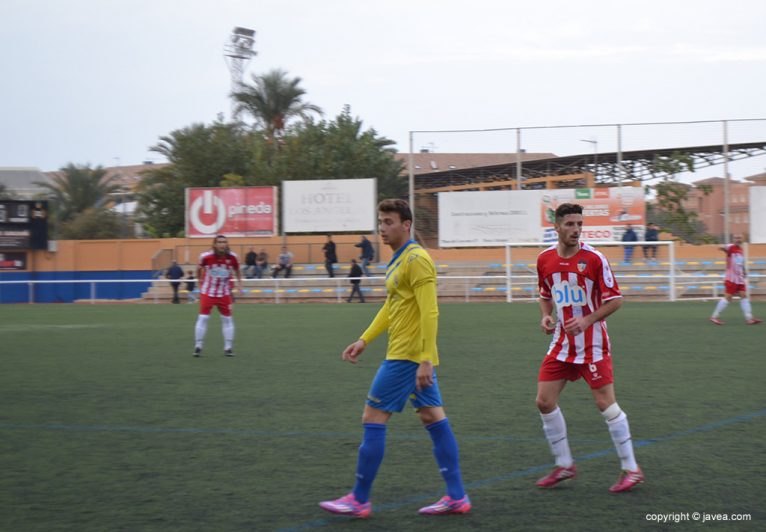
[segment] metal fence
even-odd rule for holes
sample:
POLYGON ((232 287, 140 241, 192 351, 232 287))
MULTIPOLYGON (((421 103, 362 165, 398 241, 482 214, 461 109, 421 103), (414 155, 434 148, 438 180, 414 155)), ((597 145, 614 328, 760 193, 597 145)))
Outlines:
MULTIPOLYGON (((165 279, 145 280, 101 280, 24 280, 0 281, 0 303, 33 303, 76 302, 93 304, 134 302, 154 304, 169 303, 171 299, 170 281, 165 279), (57 298, 51 294, 68 294, 68 299, 57 298), (115 292, 116 284, 120 286, 119 295, 115 292)), ((498 264, 497 272, 479 276, 439 275, 437 279, 437 290, 441 302, 534 302, 538 299, 536 274, 516 272, 509 276, 501 271, 506 265, 498 264)), ((234 293, 238 303, 271 303, 276 304, 306 302, 331 303, 345 303, 351 292, 350 277, 302 277, 273 279, 269 278, 244 280, 242 293, 234 293)), ((674 267, 672 276, 667 274, 621 274, 618 278, 624 296, 658 301, 719 298, 723 293, 723 276, 719 273, 685 273, 674 267)), ((361 277, 361 290, 367 301, 381 303, 386 297, 384 276, 361 277)), ((749 287, 759 299, 766 296, 766 274, 751 273, 749 287)), ((198 299, 198 289, 190 293, 185 289, 188 280, 183 279, 179 292, 181 301, 193 303, 198 299)))

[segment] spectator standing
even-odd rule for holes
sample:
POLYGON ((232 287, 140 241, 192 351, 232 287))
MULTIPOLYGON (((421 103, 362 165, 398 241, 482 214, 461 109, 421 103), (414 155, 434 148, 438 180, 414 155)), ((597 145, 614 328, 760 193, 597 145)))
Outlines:
POLYGON ((330 278, 334 278, 334 269, 333 265, 337 263, 336 244, 332 241, 332 236, 328 234, 327 237, 327 241, 322 248, 324 252, 325 258, 325 267, 327 271, 330 278))
POLYGON ((171 264, 166 273, 166 278, 171 280, 170 284, 173 291, 173 296, 172 303, 176 304, 180 303, 178 294, 180 285, 181 285, 180 279, 183 279, 184 273, 180 266, 178 265, 177 261, 173 260, 171 264))
MULTIPOLYGON (((644 240, 649 242, 653 242, 659 240, 659 231, 657 226, 653 223, 648 223, 645 233, 644 240)), ((644 258, 647 260, 652 260, 656 261, 657 253, 657 245, 645 245, 643 249, 644 258)))
POLYGON ((189 270, 187 273, 186 281, 187 298, 189 303, 193 303, 197 301, 195 290, 196 282, 193 271, 189 270))
POLYGON ((360 277, 362 277, 362 271, 361 267, 357 263, 355 259, 351 259, 351 266, 349 276, 348 276, 351 280, 352 290, 347 300, 348 304, 352 302, 355 292, 359 297, 360 303, 365 303, 364 297, 361 291, 360 286, 360 277))
MULTIPOLYGON (((622 242, 634 242, 638 241, 637 235, 633 229, 631 224, 627 224, 626 229, 622 237, 622 242)), ((634 248, 634 246, 628 245, 624 245, 624 262, 628 264, 632 263, 632 259, 634 248)))

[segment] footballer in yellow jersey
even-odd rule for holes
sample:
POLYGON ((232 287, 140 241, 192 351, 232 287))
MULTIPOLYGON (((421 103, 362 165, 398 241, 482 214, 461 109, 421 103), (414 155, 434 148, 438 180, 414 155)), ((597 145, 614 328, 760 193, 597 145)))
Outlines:
POLYGON ((436 273, 434 264, 427 252, 414 241, 409 240, 395 253, 388 266, 386 273, 386 283, 387 299, 374 320, 361 337, 367 344, 384 331, 388 330, 388 345, 386 360, 409 360, 418 364, 424 361, 429 362, 434 366, 438 365, 438 356, 436 342, 439 315, 436 294, 436 273))
POLYGON ((395 251, 386 271, 386 302, 362 336, 343 351, 342 359, 355 364, 367 345, 383 332, 388 331, 389 340, 386 358, 378 370, 369 391, 363 414, 364 434, 358 457, 355 485, 351 493, 338 499, 320 502, 320 507, 332 513, 364 518, 371 514, 370 491, 384 454, 387 423, 393 412, 401 412, 409 398, 433 442, 433 451, 440 471, 446 483, 446 495, 435 503, 420 509, 419 513, 428 515, 467 513, 472 507, 464 488, 460 471, 458 446, 444 410, 434 367, 439 363, 436 341, 438 326, 435 267, 427 251, 409 238, 412 221, 412 213, 406 201, 399 199, 383 200, 378 207, 378 225, 381 239, 395 251))

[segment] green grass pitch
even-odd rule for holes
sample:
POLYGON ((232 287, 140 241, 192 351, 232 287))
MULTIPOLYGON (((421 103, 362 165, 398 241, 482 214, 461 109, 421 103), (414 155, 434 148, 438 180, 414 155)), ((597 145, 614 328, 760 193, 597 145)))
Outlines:
MULTIPOLYGON (((614 349, 617 398, 629 417, 637 455, 648 481, 632 493, 614 495, 607 492, 620 470, 606 427, 583 381, 568 384, 561 401, 579 471, 577 480, 547 492, 535 488, 533 481, 550 468, 551 459, 534 402, 537 371, 549 338, 538 331, 538 307, 530 304, 441 304, 439 377, 447 411, 460 445, 463 476, 475 507, 470 515, 431 518, 415 514, 419 507, 438 498, 444 491, 427 435, 410 409, 391 418, 385 459, 372 492, 373 517, 361 523, 323 513, 316 502, 345 494, 352 487, 364 397, 385 349, 384 337, 372 344, 357 367, 341 362, 339 354, 370 322, 378 305, 242 305, 235 307, 237 358, 223 358, 219 318, 211 317, 204 357, 191 357, 195 305, 4 305, 0 314, 0 531, 143 531, 314 530, 536 530, 663 529, 645 516, 654 513, 749 513, 753 521, 709 526, 735 530, 764 529, 766 410, 766 326, 745 326, 737 304, 726 310, 724 328, 707 322, 714 302, 642 303, 629 301, 608 322, 614 349)), ((754 304, 755 315, 766 315, 766 304, 754 304)))

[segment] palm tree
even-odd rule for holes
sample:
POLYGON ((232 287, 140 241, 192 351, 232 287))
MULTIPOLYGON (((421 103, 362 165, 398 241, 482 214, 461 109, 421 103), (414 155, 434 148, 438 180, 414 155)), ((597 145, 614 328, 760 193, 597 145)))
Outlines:
POLYGON ((289 79, 287 73, 279 69, 275 69, 261 76, 252 75, 253 84, 240 83, 240 90, 230 95, 236 103, 235 116, 245 113, 250 115, 254 118, 256 127, 261 127, 265 129, 270 140, 282 136, 289 120, 295 117, 306 119, 313 113, 322 114, 321 109, 316 105, 304 102, 302 98, 306 92, 299 85, 302 79, 298 77, 289 79))
POLYGON ((114 176, 107 177, 105 169, 100 166, 93 168, 70 163, 50 178, 50 182, 39 182, 35 183, 49 191, 51 199, 55 202, 58 220, 62 222, 66 222, 89 209, 103 209, 111 199, 109 195, 120 190, 120 186, 113 182, 114 176))

